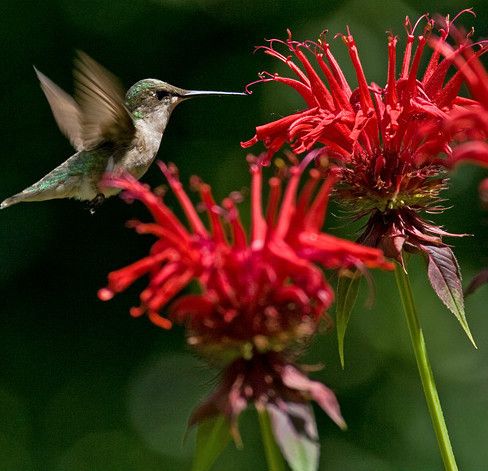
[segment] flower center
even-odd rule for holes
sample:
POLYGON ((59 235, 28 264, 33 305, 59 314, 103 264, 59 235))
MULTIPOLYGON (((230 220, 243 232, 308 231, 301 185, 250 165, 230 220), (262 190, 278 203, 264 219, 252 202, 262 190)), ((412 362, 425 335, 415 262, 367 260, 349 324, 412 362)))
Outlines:
POLYGON ((382 212, 407 207, 418 209, 426 209, 439 202, 439 194, 445 187, 446 180, 442 169, 437 165, 430 163, 418 166, 396 153, 387 153, 382 150, 379 150, 372 155, 361 153, 354 154, 351 163, 342 168, 342 181, 338 186, 338 193, 347 206, 351 207, 355 213, 369 212, 376 209, 382 212))

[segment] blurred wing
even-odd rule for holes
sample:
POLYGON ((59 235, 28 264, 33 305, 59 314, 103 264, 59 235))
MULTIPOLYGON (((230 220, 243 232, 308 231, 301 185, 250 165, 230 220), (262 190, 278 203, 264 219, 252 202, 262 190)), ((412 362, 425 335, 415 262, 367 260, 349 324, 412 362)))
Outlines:
POLYGON ((110 141, 117 144, 128 144, 134 138, 135 130, 132 118, 124 104, 125 95, 124 90, 116 77, 83 52, 79 51, 75 63, 74 75, 75 83, 75 97, 80 109, 81 134, 85 149, 90 149, 105 141, 110 141))
POLYGON ((69 140, 75 149, 79 151, 84 150, 80 120, 80 110, 77 104, 70 95, 65 92, 47 77, 34 67, 34 69, 40 82, 41 87, 48 101, 55 119, 60 129, 69 140))

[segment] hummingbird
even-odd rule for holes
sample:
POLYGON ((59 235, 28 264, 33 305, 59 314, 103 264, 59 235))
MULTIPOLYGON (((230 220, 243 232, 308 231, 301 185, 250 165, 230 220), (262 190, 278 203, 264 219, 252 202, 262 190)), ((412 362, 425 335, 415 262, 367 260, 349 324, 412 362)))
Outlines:
POLYGON ((68 139, 77 152, 38 181, 21 192, 6 199, 0 204, 0 210, 20 202, 40 201, 61 198, 73 198, 87 202, 92 213, 106 198, 118 193, 119 189, 107 187, 101 184, 104 174, 122 175, 127 172, 138 179, 143 176, 155 158, 164 132, 172 112, 178 104, 188 99, 201 96, 246 95, 240 92, 186 90, 157 79, 143 79, 134 84, 126 93, 117 78, 85 53, 79 51, 74 61, 74 99, 34 67, 42 89, 47 99, 59 128, 68 139))

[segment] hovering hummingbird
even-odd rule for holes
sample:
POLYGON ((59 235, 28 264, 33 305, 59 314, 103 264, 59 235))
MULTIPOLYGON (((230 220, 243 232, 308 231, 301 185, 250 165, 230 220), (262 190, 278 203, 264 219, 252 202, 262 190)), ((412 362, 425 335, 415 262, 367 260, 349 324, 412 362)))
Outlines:
POLYGON ((146 172, 156 155, 171 113, 179 103, 193 97, 213 95, 247 95, 239 92, 204 91, 186 90, 155 79, 144 79, 134 84, 124 96, 124 91, 118 79, 84 52, 78 52, 75 62, 74 73, 75 90, 74 99, 36 69, 35 70, 59 128, 70 141, 77 152, 41 179, 21 192, 3 201, 0 205, 2 209, 20 202, 40 201, 59 198, 72 198, 87 201, 92 212, 108 197, 118 193, 119 189, 104 187, 100 183, 105 173, 119 174, 128 172, 138 179, 146 172))

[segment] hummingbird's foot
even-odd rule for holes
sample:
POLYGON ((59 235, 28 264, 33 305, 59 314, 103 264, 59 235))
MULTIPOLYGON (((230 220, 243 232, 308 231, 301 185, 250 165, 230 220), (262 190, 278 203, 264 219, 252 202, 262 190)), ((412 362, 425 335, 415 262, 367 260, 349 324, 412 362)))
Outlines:
POLYGON ((96 210, 102 205, 105 200, 105 196, 102 193, 98 193, 100 194, 97 194, 95 198, 94 198, 88 202, 88 209, 91 215, 95 214, 96 210))

